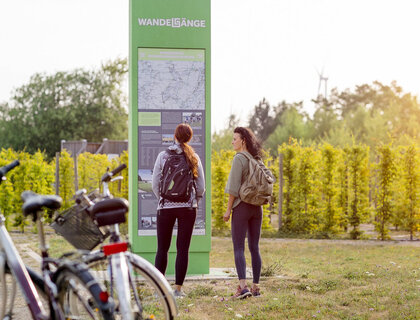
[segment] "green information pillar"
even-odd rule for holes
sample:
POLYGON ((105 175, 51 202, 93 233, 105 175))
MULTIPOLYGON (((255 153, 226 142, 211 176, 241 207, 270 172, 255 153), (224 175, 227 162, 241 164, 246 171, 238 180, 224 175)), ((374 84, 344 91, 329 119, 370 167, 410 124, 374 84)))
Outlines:
MULTIPOLYGON (((194 131, 193 140, 189 143, 200 157, 205 171, 206 181, 206 193, 199 206, 191 244, 188 274, 209 274, 209 254, 211 246, 211 181, 210 102, 210 0, 130 0, 129 96, 129 198, 130 202, 129 233, 133 251, 153 263, 157 249, 156 228, 156 216, 158 200, 153 193, 151 182, 154 164, 158 154, 173 143, 174 130, 179 123, 188 123, 194 131)), ((167 273, 173 275, 176 250, 176 237, 177 231, 175 227, 169 255, 167 273)))

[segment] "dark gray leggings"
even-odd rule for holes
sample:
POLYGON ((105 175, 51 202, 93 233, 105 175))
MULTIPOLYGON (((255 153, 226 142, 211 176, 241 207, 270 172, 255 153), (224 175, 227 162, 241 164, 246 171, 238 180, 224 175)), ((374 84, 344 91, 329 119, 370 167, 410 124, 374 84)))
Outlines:
POLYGON ((244 253, 245 245, 245 238, 248 231, 248 245, 251 255, 253 278, 253 283, 259 283, 262 262, 259 250, 259 241, 261 232, 262 220, 262 210, 261 206, 257 206, 242 202, 233 209, 231 227, 236 269, 238 274, 238 279, 246 279, 246 262, 244 253))

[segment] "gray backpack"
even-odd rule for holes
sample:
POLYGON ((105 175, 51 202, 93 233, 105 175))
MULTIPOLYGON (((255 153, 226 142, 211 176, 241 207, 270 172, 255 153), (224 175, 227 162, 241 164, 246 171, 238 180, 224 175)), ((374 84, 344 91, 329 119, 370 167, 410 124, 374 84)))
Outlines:
POLYGON ((258 160, 251 156, 247 153, 239 152, 243 155, 249 160, 249 173, 245 180, 242 184, 239 191, 239 196, 241 200, 247 203, 259 206, 269 203, 272 195, 274 182, 274 177, 269 169, 267 169, 261 160, 258 160))

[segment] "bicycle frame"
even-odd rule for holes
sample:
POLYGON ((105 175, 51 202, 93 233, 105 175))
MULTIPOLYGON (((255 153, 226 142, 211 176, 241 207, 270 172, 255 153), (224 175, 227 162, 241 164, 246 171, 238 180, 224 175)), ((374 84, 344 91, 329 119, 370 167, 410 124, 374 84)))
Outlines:
MULTIPOLYGON (((25 265, 14 244, 6 228, 5 223, 6 219, 0 211, 0 278, 2 285, 3 302, 0 306, 0 319, 2 319, 7 315, 11 316, 16 294, 16 283, 18 284, 31 314, 33 319, 48 320, 53 313, 54 319, 60 320, 64 320, 64 315, 59 307, 56 299, 57 295, 57 288, 51 279, 50 269, 48 264, 55 261, 49 261, 42 221, 42 212, 36 212, 34 217, 37 222, 38 232, 42 253, 42 268, 43 288, 46 292, 50 308, 50 315, 46 313, 34 284, 25 265), (6 267, 10 270, 12 277, 12 293, 10 299, 10 308, 6 315, 6 311, 8 296, 6 278, 6 267)), ((5 166, 0 168, 0 184, 4 179, 6 173, 20 164, 18 160, 16 160, 5 166)))
MULTIPOLYGON (((123 247, 119 246, 118 248, 112 247, 116 244, 122 243, 120 237, 119 226, 117 223, 109 226, 111 236, 110 237, 110 244, 104 246, 105 252, 107 247, 112 249, 105 255, 109 256, 111 263, 111 267, 109 270, 111 279, 115 277, 116 289, 119 299, 119 309, 123 320, 134 320, 135 310, 131 307, 130 298, 130 290, 129 267, 124 253, 127 249, 127 246, 123 247), (118 272, 113 272, 113 270, 118 270, 118 272)), ((83 200, 87 205, 92 206, 94 203, 84 194, 86 190, 79 190, 82 192, 77 196, 81 196, 83 200)), ((107 182, 103 180, 103 186, 104 190, 103 195, 106 198, 111 198, 109 191, 107 182)), ((111 286, 111 296, 113 299, 113 289, 111 286)))
MULTIPOLYGON (((90 258, 107 256, 110 261, 111 268, 108 269, 111 279, 114 278, 115 282, 116 291, 118 295, 120 304, 120 312, 123 319, 133 319, 137 312, 141 312, 142 305, 139 297, 136 292, 134 281, 132 277, 133 271, 132 264, 139 266, 149 274, 150 278, 149 280, 160 284, 161 291, 160 294, 167 302, 171 313, 175 315, 178 313, 177 305, 170 286, 166 279, 153 265, 143 258, 129 254, 128 250, 129 244, 123 241, 119 229, 119 222, 109 226, 110 234, 110 239, 109 244, 104 245, 101 249, 90 254, 90 258), (134 293, 134 298, 137 308, 130 303, 130 291, 134 293)), ((113 177, 125 168, 125 165, 122 165, 111 172, 105 173, 102 178, 102 197, 109 200, 112 196, 109 190, 108 183, 122 178, 121 176, 113 177)), ((81 201, 90 206, 94 204, 83 192, 79 195, 83 197, 81 201)), ((111 296, 113 291, 111 286, 111 296)))
POLYGON ((46 244, 43 223, 42 212, 38 212, 37 215, 38 216, 36 220, 40 247, 41 251, 42 259, 42 274, 44 282, 46 294, 48 295, 50 304, 52 309, 54 313, 58 319, 66 319, 56 300, 57 294, 58 294, 56 285, 53 282, 51 278, 51 273, 49 264, 52 263, 57 267, 55 260, 49 258, 48 253, 48 248, 46 244))
MULTIPOLYGON (((124 253, 127 249, 127 245, 124 251, 124 248, 117 249, 116 251, 122 250, 111 254, 111 265, 112 267, 110 271, 112 274, 112 270, 118 270, 115 275, 117 286, 117 292, 119 297, 121 312, 123 319, 134 319, 134 315, 137 310, 130 310, 132 309, 130 301, 130 286, 135 293, 134 285, 130 283, 129 274, 129 266, 127 262, 127 259, 124 253)), ((111 231, 110 243, 108 248, 119 243, 122 243, 119 228, 119 224, 110 225, 111 231)), ((103 196, 106 198, 112 198, 108 187, 108 181, 114 181, 123 178, 121 177, 117 177, 111 180, 103 179, 103 196)), ((137 306, 139 304, 138 296, 136 297, 137 306)), ((115 171, 110 174, 114 175, 115 171)), ((121 166, 121 170, 125 168, 121 166)), ((104 246, 104 250, 106 250, 106 246, 104 246)))
MULTIPOLYGON (((128 275, 132 275, 132 270, 131 265, 143 266, 141 267, 151 276, 150 280, 162 284, 163 290, 161 293, 164 298, 168 303, 172 314, 178 314, 178 308, 175 300, 173 296, 172 290, 165 277, 149 262, 145 259, 139 256, 124 254, 128 247, 128 244, 122 241, 119 229, 119 224, 110 225, 111 228, 110 245, 104 245, 102 249, 104 254, 108 256, 107 251, 115 250, 116 252, 110 254, 112 270, 120 270, 119 274, 128 275), (126 246, 121 246, 123 244, 126 246)), ((117 289, 119 297, 129 297, 129 290, 127 290, 127 283, 131 288, 135 294, 134 298, 137 302, 137 306, 142 306, 138 296, 136 294, 135 286, 132 282, 132 279, 124 277, 119 279, 117 274, 116 280, 119 285, 117 285, 117 289)), ((106 179, 103 183, 103 196, 106 198, 112 198, 108 186, 108 182, 106 179)), ((121 177, 117 177, 109 181, 111 182, 123 178, 121 177)), ((124 298, 124 302, 129 301, 124 298)), ((129 316, 125 319, 131 319, 129 316)), ((131 306, 127 306, 130 310, 131 306)), ((136 310, 132 310, 134 313, 136 310)))
MULTIPOLYGON (((128 264, 129 270, 131 275, 133 271, 132 268, 133 265, 139 267, 150 277, 149 280, 160 284, 161 291, 160 292, 161 295, 168 303, 171 313, 175 315, 178 314, 178 308, 175 299, 171 298, 173 296, 172 289, 163 274, 154 267, 155 266, 142 257, 129 252, 125 252, 125 257, 129 263, 128 264)), ((102 260, 105 255, 105 251, 101 249, 90 252, 90 254, 82 257, 82 261, 87 264, 97 261, 102 260)), ((135 295, 134 299, 139 302, 139 306, 141 304, 135 290, 133 290, 135 295)), ((132 279, 129 279, 130 285, 134 288, 134 284, 132 283, 132 279)))
POLYGON ((119 243, 121 243, 120 237, 119 228, 118 224, 110 226, 111 231, 111 235, 110 244, 104 246, 105 254, 110 257, 111 261, 111 269, 109 270, 111 278, 115 276, 116 290, 119 298, 120 308, 120 312, 122 316, 122 319, 134 319, 134 314, 137 310, 132 310, 130 299, 129 267, 125 255, 125 251, 127 250, 127 246, 118 246, 119 243), (113 270, 118 270, 118 272, 113 272, 113 270))
POLYGON ((3 294, 4 300, 0 308, 0 319, 3 319, 5 315, 11 313, 16 293, 16 281, 20 287, 29 309, 32 315, 33 319, 45 320, 49 318, 44 309, 38 294, 25 266, 8 233, 5 226, 5 217, 0 213, 0 277, 3 284, 3 294), (5 280, 5 275, 6 261, 13 276, 13 286, 10 304, 10 308, 6 314, 7 298, 7 292, 5 280))

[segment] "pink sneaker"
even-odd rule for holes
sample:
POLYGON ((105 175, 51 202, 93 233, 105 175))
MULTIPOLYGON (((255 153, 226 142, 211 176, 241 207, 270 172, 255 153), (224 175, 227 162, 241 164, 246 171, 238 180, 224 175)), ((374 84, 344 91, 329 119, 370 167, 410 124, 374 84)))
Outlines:
POLYGON ((236 292, 233 296, 234 299, 244 299, 248 297, 252 296, 252 294, 249 290, 247 286, 246 286, 243 288, 242 288, 238 285, 237 291, 236 292))
POLYGON ((256 297, 261 295, 260 292, 260 288, 258 287, 253 287, 252 286, 251 291, 252 296, 256 297))

